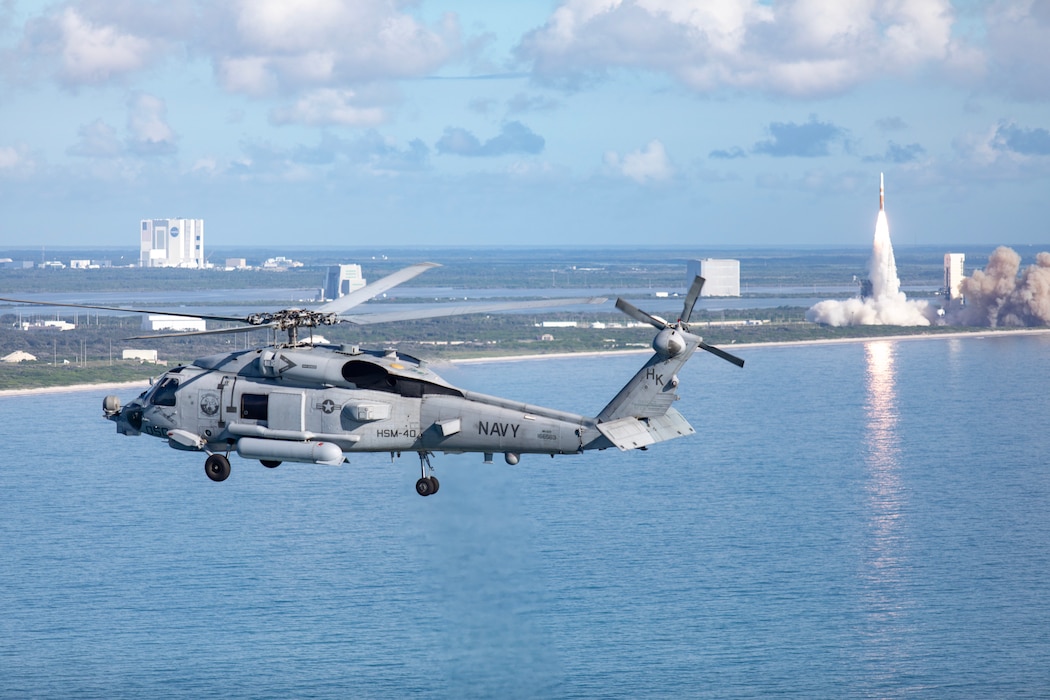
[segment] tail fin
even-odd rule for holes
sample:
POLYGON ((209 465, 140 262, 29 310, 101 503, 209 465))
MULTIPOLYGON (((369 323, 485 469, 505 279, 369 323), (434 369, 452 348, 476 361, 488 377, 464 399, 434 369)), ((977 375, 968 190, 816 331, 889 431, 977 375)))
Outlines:
POLYGON ((664 415, 678 398, 675 392, 678 382, 677 372, 690 358, 699 345, 701 338, 685 332, 668 330, 658 335, 658 339, 666 333, 671 334, 673 342, 678 342, 681 350, 669 357, 657 351, 598 415, 598 421, 606 422, 628 417, 635 418, 651 418, 664 415))
POLYGON ((660 332, 654 342, 655 354, 631 379, 597 417, 597 428, 610 442, 621 450, 644 448, 650 444, 696 433, 690 424, 671 406, 678 398, 674 391, 678 385, 678 371, 690 358, 700 344, 701 338, 680 330, 668 328, 660 332))
POLYGON ((631 379, 597 417, 597 428, 605 438, 621 450, 643 448, 650 444, 694 433, 695 429, 671 406, 679 397, 674 393, 679 383, 677 373, 699 347, 743 368, 744 360, 704 342, 702 338, 689 332, 688 322, 705 280, 698 276, 694 281, 687 295, 681 316, 673 323, 639 309, 620 297, 616 303, 617 308, 635 319, 649 324, 660 330, 653 342, 654 355, 631 379))

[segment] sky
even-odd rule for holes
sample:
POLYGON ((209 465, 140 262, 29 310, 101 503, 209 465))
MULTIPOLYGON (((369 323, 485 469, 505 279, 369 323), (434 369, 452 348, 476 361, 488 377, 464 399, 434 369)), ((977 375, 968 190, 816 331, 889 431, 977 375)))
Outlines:
POLYGON ((871 244, 877 209, 879 173, 885 172, 887 213, 894 245, 1050 244, 1050 2, 1038 0, 515 0, 92 0, 49 2, 0 0, 0 244, 7 246, 136 246, 141 218, 204 218, 207 247, 269 246, 634 245, 707 247, 871 244))

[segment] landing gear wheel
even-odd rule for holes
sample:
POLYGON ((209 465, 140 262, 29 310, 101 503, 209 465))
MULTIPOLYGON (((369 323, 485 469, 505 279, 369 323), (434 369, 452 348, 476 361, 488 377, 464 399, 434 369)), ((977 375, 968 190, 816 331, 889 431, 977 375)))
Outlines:
POLYGON ((223 454, 212 454, 206 459, 205 466, 205 471, 208 477, 215 482, 219 482, 223 481, 229 477, 231 469, 229 461, 223 454))
POLYGON ((279 466, 282 462, 278 460, 260 460, 262 465, 268 468, 275 468, 279 466))
POLYGON ((440 485, 436 477, 426 475, 430 465, 430 453, 426 451, 418 451, 418 455, 420 459, 421 477, 416 483, 416 490, 419 495, 424 496, 428 496, 437 492, 440 485))

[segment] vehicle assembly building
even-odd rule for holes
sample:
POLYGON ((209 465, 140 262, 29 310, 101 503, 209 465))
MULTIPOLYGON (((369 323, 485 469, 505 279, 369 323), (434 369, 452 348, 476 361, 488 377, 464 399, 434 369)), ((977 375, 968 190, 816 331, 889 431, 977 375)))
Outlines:
POLYGON ((362 274, 361 266, 357 264, 339 264, 329 266, 326 273, 322 293, 324 300, 332 301, 339 298, 366 285, 366 280, 362 274))
POLYGON ((740 260, 728 259, 698 259, 687 261, 687 284, 691 284, 692 280, 698 275, 704 277, 706 281, 701 293, 703 297, 740 297, 740 260))
POLYGON ((140 267, 167 267, 206 268, 204 253, 204 219, 190 219, 172 218, 141 220, 140 228, 140 267))

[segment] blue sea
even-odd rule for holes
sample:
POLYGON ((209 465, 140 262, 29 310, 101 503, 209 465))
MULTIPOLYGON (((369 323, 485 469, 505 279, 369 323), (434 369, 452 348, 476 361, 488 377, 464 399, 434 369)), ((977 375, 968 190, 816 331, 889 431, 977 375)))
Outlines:
MULTIPOLYGON (((170 450, 156 438, 119 436, 101 416, 102 390, 0 399, 4 454, 0 482, 0 698, 330 697, 539 698, 800 697, 1050 697, 1050 334, 743 348, 743 371, 705 353, 682 371, 678 409, 697 427, 697 435, 625 454, 614 450, 556 458, 525 456, 519 465, 483 464, 480 455, 436 455, 440 494, 422 499, 413 492, 419 460, 366 454, 339 468, 288 464, 273 470, 237 458, 226 483, 206 479, 201 455, 170 450)), ((440 374, 459 386, 572 411, 596 413, 645 359, 638 355, 437 367, 440 374)))

